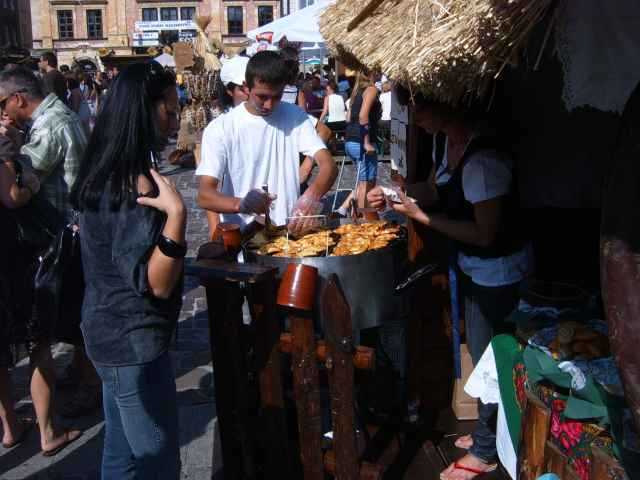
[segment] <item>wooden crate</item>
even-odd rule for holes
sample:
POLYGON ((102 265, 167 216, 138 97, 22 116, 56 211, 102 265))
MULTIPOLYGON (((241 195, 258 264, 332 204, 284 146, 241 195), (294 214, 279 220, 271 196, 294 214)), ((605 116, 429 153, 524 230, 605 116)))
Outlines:
POLYGON ((527 404, 522 419, 521 440, 518 455, 518 478, 521 480, 534 480, 547 471, 545 468, 545 449, 550 427, 551 412, 540 400, 527 390, 527 404))

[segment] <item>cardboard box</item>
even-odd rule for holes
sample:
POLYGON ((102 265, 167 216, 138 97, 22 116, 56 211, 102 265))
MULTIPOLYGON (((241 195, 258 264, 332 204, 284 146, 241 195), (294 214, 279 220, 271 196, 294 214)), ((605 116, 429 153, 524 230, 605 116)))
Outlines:
POLYGON ((466 344, 461 344, 460 348, 461 360, 461 370, 462 378, 455 380, 452 402, 452 408, 457 419, 460 420, 478 420, 478 414, 477 399, 470 397, 464 390, 464 386, 473 370, 472 360, 466 344))

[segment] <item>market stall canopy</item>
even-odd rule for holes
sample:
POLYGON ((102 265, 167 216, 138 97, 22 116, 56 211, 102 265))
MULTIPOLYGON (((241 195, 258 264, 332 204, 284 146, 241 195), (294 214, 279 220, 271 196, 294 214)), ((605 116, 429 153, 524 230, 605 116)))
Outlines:
POLYGON ((319 16, 336 0, 319 0, 314 4, 305 8, 248 32, 247 37, 255 41, 260 34, 272 33, 271 43, 275 44, 285 37, 291 42, 298 42, 323 43, 324 39, 320 32, 319 23, 319 16))
POLYGON ((154 58, 154 60, 164 67, 168 67, 175 68, 176 64, 173 56, 167 53, 162 53, 162 54, 154 58))
POLYGON ((482 96, 507 63, 515 59, 519 48, 524 44, 531 30, 545 15, 554 2, 549 0, 377 0, 339 0, 336 4, 327 8, 321 16, 320 29, 330 50, 348 64, 379 68, 391 78, 425 92, 443 101, 455 103, 469 97, 482 96))

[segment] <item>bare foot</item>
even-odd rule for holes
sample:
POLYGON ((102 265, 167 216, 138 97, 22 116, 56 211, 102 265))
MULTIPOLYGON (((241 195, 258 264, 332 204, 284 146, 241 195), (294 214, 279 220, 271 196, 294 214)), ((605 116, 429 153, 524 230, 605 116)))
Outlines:
POLYGON ((22 420, 24 421, 17 421, 16 426, 12 429, 5 429, 2 440, 2 446, 7 449, 12 448, 19 444, 23 441, 26 436, 28 432, 33 426, 33 424, 29 422, 22 420))
POLYGON ((45 456, 51 456, 55 455, 71 443, 78 439, 82 435, 82 431, 78 430, 68 430, 46 442, 46 444, 41 444, 42 450, 42 454, 45 456))
POLYGON ((471 454, 467 454, 459 460, 448 466, 440 475, 440 480, 470 480, 481 474, 492 472, 497 468, 497 464, 488 464, 471 454))
POLYGON ((473 446, 473 439, 471 434, 467 434, 469 435, 464 435, 458 438, 454 443, 456 447, 461 449, 468 450, 473 446))

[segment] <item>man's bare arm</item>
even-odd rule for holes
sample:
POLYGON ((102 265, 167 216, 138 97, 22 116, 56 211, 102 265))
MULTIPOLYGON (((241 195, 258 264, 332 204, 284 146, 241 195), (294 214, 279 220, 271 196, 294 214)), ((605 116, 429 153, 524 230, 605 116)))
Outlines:
POLYGON ((318 174, 307 190, 308 193, 317 199, 321 198, 332 186, 338 174, 338 169, 330 153, 327 149, 321 149, 314 155, 314 159, 319 168, 318 174))
POLYGON ((219 179, 207 176, 200 176, 199 180, 198 203, 201 208, 218 213, 238 213, 240 210, 240 205, 241 199, 225 195, 218 191, 219 179))

